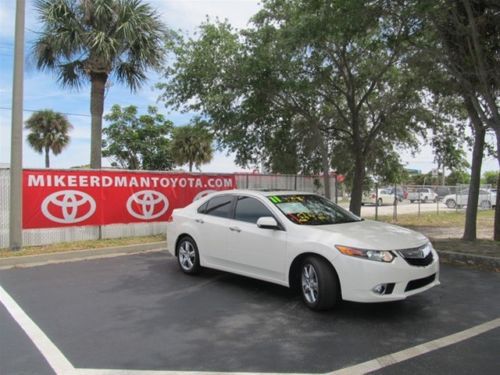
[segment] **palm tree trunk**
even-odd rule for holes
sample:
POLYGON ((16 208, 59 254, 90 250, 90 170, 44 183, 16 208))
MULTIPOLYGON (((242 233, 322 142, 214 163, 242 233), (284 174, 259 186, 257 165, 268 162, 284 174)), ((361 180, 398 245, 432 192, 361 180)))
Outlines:
POLYGON ((102 142, 102 121, 104 102, 105 87, 108 76, 104 73, 91 73, 91 101, 90 105, 91 115, 91 144, 90 165, 92 169, 101 169, 102 142))
POLYGON ((50 149, 49 147, 45 147, 45 168, 50 168, 50 164, 49 155, 50 149))

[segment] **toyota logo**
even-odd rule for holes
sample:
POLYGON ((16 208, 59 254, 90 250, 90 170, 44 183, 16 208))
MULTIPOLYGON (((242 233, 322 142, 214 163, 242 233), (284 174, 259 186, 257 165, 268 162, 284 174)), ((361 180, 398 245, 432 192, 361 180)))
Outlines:
POLYGON ((83 192, 75 190, 65 190, 53 193, 47 196, 42 203, 41 210, 44 216, 48 219, 54 222, 64 224, 69 224, 81 222, 91 217, 94 213, 96 209, 96 202, 91 196, 83 192))
POLYGON ((130 215, 138 219, 145 220, 150 220, 155 219, 163 215, 168 210, 169 204, 168 199, 162 193, 152 190, 142 190, 131 195, 127 200, 126 207, 130 215))

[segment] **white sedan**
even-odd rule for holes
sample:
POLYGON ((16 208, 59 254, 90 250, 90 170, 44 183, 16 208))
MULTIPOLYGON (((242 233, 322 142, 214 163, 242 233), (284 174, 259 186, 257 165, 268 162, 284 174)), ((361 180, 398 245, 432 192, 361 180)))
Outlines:
POLYGON ((167 226, 167 243, 169 251, 177 257, 180 268, 186 274, 196 274, 204 267, 226 271, 294 288, 300 289, 306 305, 315 310, 331 309, 340 299, 359 302, 378 302, 400 300, 429 289, 439 284, 439 266, 438 255, 427 238, 421 234, 404 228, 375 221, 363 220, 324 198, 315 194, 291 192, 264 192, 241 190, 232 190, 214 193, 200 199, 181 209, 175 209, 167 226))

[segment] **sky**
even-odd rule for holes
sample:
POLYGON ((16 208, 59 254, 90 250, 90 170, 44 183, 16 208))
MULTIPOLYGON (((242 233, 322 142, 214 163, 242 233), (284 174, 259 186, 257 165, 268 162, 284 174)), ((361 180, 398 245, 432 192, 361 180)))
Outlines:
MULTIPOLYGON (((64 89, 57 84, 55 76, 49 72, 41 72, 36 69, 29 52, 39 27, 32 0, 26 0, 26 50, 24 84, 24 120, 28 119, 33 110, 50 109, 65 113, 74 127, 71 133, 71 144, 58 156, 51 155, 51 167, 60 168, 89 164, 90 152, 90 86, 84 86, 80 91, 64 89)), ((148 0, 150 4, 157 9, 166 25, 175 30, 182 30, 185 35, 193 35, 198 25, 208 17, 212 18, 227 19, 234 27, 243 28, 247 25, 250 17, 257 12, 260 6, 258 1, 252 0, 148 0)), ((14 38, 15 0, 0 0, 0 164, 9 163, 10 154, 13 58, 14 38)), ((156 105, 176 126, 188 124, 193 113, 180 113, 170 110, 157 101, 159 92, 152 87, 162 78, 156 73, 150 72, 148 80, 138 92, 130 93, 126 87, 112 82, 106 96, 105 105, 105 114, 115 103, 124 106, 135 104, 141 112, 146 110, 149 105, 156 105)), ((408 168, 417 169, 425 173, 435 167, 431 147, 423 144, 416 156, 402 150, 401 157, 408 168)), ((234 163, 233 155, 222 152, 216 152, 211 163, 200 167, 203 172, 233 172, 243 170, 234 163)), ((25 141, 23 147, 23 164, 25 168, 40 168, 44 166, 44 157, 34 152, 25 141)), ((494 158, 484 158, 483 170, 498 170, 498 166, 494 158)), ((103 159, 103 166, 109 166, 109 160, 103 159)))

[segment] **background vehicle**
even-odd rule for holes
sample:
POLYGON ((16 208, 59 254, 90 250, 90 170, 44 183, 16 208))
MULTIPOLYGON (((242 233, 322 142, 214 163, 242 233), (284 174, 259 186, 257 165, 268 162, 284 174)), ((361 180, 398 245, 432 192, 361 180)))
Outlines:
POLYGON ((431 201, 434 202, 437 200, 438 196, 434 191, 433 189, 429 188, 415 188, 410 190, 409 189, 407 199, 412 203, 416 201, 420 201, 424 203, 431 201))
POLYGON ((323 310, 331 308, 341 299, 360 302, 379 302, 400 300, 439 284, 439 263, 438 256, 428 239, 420 233, 385 223, 361 219, 348 211, 320 196, 308 193, 286 192, 262 192, 243 190, 231 190, 212 194, 196 201, 184 208, 175 210, 167 227, 167 248, 177 258, 179 266, 185 274, 195 274, 200 272, 203 266, 271 282, 300 290, 305 304, 313 310, 323 310))
POLYGON ((390 193, 388 194, 396 195, 396 198, 397 196, 399 202, 401 202, 406 199, 407 199, 408 193, 405 188, 404 188, 400 186, 394 187, 395 186, 391 186, 383 189, 387 190, 390 193))
POLYGON ((363 196, 363 204, 369 203, 370 204, 379 204, 377 205, 381 206, 384 204, 393 204, 395 199, 394 194, 392 193, 387 189, 379 189, 378 192, 378 198, 375 192, 370 192, 370 193, 363 196))
MULTIPOLYGON (((445 203, 448 208, 460 208, 466 205, 468 200, 469 189, 465 189, 455 194, 449 194, 443 198, 443 203, 445 203)), ((484 189, 480 189, 479 194, 478 200, 478 204, 480 208, 487 209, 493 207, 493 194, 484 189)), ((496 200, 496 195, 494 197, 496 200)))

